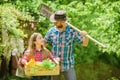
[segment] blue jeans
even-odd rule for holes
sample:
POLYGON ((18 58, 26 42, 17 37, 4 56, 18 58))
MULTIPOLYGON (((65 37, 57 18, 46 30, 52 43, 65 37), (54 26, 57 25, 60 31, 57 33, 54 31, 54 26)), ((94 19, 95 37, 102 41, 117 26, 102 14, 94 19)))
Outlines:
POLYGON ((32 75, 31 80, 51 80, 49 76, 33 76, 32 75))
POLYGON ((65 80, 76 80, 76 76, 74 68, 70 68, 70 69, 63 72, 61 72, 59 76, 53 76, 53 80, 62 80, 62 74, 64 76, 65 80))

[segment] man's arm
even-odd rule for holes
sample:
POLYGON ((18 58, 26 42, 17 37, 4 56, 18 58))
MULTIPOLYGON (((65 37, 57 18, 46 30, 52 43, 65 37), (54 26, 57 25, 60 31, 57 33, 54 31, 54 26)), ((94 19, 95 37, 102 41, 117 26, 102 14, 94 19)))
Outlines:
POLYGON ((83 44, 83 46, 87 46, 89 41, 89 38, 88 37, 84 37, 83 42, 82 46, 83 44))

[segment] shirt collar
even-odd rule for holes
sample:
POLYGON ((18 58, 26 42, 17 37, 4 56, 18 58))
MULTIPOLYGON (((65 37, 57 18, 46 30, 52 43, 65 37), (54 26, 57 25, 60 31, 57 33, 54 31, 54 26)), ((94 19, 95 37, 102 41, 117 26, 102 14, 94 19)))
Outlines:
POLYGON ((57 29, 55 25, 54 28, 55 30, 52 31, 63 33, 64 32, 69 31, 70 27, 69 29, 69 25, 66 25, 66 28, 61 32, 60 32, 58 28, 57 29))
POLYGON ((42 50, 38 51, 40 50, 34 49, 35 52, 42 52, 42 50))

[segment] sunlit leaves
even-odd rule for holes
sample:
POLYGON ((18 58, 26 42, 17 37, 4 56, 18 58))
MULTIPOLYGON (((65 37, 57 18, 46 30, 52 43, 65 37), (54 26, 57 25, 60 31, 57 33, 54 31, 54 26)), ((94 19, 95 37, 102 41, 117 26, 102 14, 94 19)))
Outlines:
POLYGON ((7 31, 11 32, 13 36, 14 35, 18 35, 15 37, 25 37, 25 36, 22 30, 16 28, 19 28, 20 24, 19 20, 23 20, 26 19, 24 20, 32 18, 29 16, 26 15, 28 14, 24 14, 20 12, 20 11, 15 8, 15 6, 13 6, 10 4, 3 4, 5 5, 0 5, 0 15, 1 17, 0 22, 0 26, 3 26, 1 27, 7 31))

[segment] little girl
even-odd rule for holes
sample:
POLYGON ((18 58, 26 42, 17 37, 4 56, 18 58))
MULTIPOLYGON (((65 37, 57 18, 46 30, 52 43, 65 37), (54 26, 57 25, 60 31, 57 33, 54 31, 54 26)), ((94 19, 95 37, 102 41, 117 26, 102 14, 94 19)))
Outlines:
MULTIPOLYGON (((23 57, 19 63, 21 66, 25 64, 27 64, 27 61, 28 63, 30 59, 33 58, 34 58, 36 62, 41 62, 46 59, 49 58, 56 63, 58 63, 54 57, 53 57, 48 49, 44 47, 44 40, 41 34, 39 33, 33 33, 30 38, 29 41, 28 48, 25 52, 23 57)), ((49 76, 33 76, 32 75, 31 80, 49 80, 49 76)))

